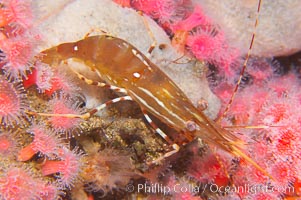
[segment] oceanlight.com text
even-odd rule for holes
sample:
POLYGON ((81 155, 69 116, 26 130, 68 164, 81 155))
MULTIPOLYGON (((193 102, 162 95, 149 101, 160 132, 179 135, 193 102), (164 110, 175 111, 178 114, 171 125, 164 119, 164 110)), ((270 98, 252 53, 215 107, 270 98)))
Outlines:
POLYGON ((132 184, 128 184, 125 189, 128 192, 133 192, 135 191, 139 193, 154 194, 159 194, 168 195, 178 193, 184 193, 188 192, 192 194, 203 193, 206 191, 214 193, 246 193, 250 194, 265 193, 275 193, 273 192, 282 193, 294 193, 294 187, 285 186, 277 186, 279 187, 264 185, 253 185, 247 184, 240 186, 219 186, 215 184, 205 184, 201 186, 190 184, 180 185, 182 184, 176 184, 172 186, 169 186, 158 183, 154 183, 150 184, 145 183, 143 184, 139 184, 135 186, 132 184))

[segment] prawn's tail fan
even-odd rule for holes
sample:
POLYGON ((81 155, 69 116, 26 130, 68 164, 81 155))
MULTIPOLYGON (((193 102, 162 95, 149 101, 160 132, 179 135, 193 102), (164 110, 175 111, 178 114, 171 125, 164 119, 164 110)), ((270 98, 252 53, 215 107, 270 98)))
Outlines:
POLYGON ((198 138, 199 137, 209 144, 213 145, 241 158, 242 158, 271 179, 273 180, 273 177, 265 170, 260 166, 251 158, 245 153, 244 154, 243 150, 245 147, 245 142, 244 142, 230 132, 218 126, 212 121, 206 118, 206 121, 202 120, 203 121, 197 121, 197 125, 198 124, 200 128, 199 133, 197 133, 198 138))

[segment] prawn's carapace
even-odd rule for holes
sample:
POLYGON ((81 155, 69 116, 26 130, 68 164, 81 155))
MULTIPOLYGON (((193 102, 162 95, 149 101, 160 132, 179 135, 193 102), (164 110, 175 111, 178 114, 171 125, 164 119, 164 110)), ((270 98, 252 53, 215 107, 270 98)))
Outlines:
MULTIPOLYGON (((42 52, 41 62, 48 64, 51 66, 56 65, 69 59, 73 59, 83 63, 98 74, 105 83, 99 83, 100 86, 109 85, 114 89, 127 95, 109 102, 112 103, 122 100, 133 100, 139 104, 148 121, 152 123, 150 116, 154 116, 158 119, 184 136, 184 140, 175 143, 164 133, 158 129, 159 134, 174 147, 175 152, 183 145, 190 142, 196 138, 200 138, 208 144, 220 148, 243 158, 265 174, 269 176, 264 170, 242 151, 244 144, 230 132, 222 128, 203 114, 203 112, 196 108, 192 103, 173 81, 135 47, 122 39, 106 35, 89 36, 77 42, 64 43, 49 49, 42 52), (192 130, 191 125, 196 126, 192 130)), ((107 103, 101 105, 87 113, 83 115, 70 115, 67 117, 78 117, 87 118, 109 104, 107 103)), ((89 82, 86 78, 78 74, 80 78, 89 82)))

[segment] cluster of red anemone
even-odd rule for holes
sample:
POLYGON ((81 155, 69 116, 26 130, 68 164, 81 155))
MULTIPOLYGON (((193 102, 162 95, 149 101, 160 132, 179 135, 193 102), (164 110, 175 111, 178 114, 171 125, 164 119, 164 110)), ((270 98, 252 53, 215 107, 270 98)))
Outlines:
POLYGON ((37 43, 41 42, 41 37, 35 29, 33 12, 31 8, 31 1, 27 0, 4 0, 0 2, 0 24, 1 28, 0 35, 0 43, 1 55, 0 66, 0 158, 1 165, 0 182, 0 199, 57 199, 61 195, 64 188, 70 188, 77 179, 81 169, 81 161, 83 153, 75 149, 71 151, 63 141, 63 138, 77 126, 78 128, 79 120, 51 118, 44 123, 38 121, 29 116, 28 112, 32 109, 32 104, 29 100, 28 92, 30 87, 37 89, 40 93, 46 94, 50 100, 51 105, 48 112, 57 113, 75 113, 80 114, 81 111, 76 100, 72 99, 71 93, 73 89, 78 89, 71 82, 64 73, 55 70, 35 59, 38 53, 36 50, 37 43), (31 163, 36 155, 43 156, 45 160, 40 171, 32 167, 31 163), (30 143, 25 144, 20 142, 22 137, 29 137, 30 143), (53 176, 53 173, 56 177, 56 181, 52 181, 46 176, 53 176), (61 95, 57 95, 59 91, 61 95))

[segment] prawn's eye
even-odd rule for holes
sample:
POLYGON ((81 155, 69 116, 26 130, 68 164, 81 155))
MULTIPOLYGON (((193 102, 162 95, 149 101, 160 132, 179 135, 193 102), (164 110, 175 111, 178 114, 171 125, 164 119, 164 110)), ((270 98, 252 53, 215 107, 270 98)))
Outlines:
POLYGON ((186 122, 186 129, 191 132, 194 132, 197 128, 197 126, 195 122, 190 120, 186 122))
POLYGON ((167 45, 165 44, 160 44, 159 47, 160 50, 162 50, 166 49, 167 45))

